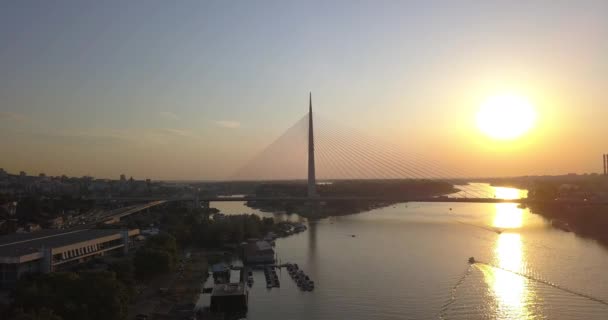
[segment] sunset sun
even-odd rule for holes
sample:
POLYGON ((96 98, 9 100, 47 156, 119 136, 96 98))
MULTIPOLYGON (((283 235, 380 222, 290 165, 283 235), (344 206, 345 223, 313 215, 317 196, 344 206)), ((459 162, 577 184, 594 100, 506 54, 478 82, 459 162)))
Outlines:
POLYGON ((482 103, 476 117, 477 125, 480 131, 491 138, 499 140, 510 140, 518 138, 522 136, 533 128, 536 121, 536 112, 533 106, 526 97, 515 95, 496 95, 488 98, 482 103))

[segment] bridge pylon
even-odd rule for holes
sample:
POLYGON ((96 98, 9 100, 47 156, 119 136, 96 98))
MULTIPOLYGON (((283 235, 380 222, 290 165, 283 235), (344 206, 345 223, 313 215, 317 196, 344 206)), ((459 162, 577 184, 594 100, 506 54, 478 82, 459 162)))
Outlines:
POLYGON ((315 163, 314 140, 314 133, 313 118, 311 93, 309 93, 309 113, 308 142, 308 183, 307 196, 310 198, 314 198, 318 197, 316 189, 316 182, 315 163))

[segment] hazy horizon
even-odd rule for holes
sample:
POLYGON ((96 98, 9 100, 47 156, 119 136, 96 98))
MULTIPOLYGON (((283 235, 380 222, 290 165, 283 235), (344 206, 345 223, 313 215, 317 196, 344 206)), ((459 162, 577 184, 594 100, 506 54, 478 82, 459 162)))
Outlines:
POLYGON ((86 176, 116 179, 122 173, 139 179, 186 180, 221 180, 229 177, 308 112, 308 92, 312 90, 314 111, 324 118, 355 128, 401 149, 403 153, 413 152, 442 165, 448 172, 461 171, 476 176, 510 176, 601 172, 601 154, 608 152, 604 119, 608 119, 608 105, 606 96, 608 63, 608 1, 537 1, 530 3, 507 1, 349 2, 296 2, 286 1, 234 2, 94 1, 18 1, 0 3, 0 146, 3 155, 0 167, 13 173, 86 176), (529 99, 537 114, 535 126, 514 140, 495 140, 478 130, 475 116, 487 97, 511 92, 529 99))

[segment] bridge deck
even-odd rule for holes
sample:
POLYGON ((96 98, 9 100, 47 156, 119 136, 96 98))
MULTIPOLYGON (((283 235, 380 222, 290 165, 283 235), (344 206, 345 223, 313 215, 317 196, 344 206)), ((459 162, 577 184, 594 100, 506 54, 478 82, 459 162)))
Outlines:
MULTIPOLYGON (((255 201, 279 201, 316 202, 339 201, 363 201, 386 202, 415 202, 460 203, 509 203, 532 204, 552 204, 575 205, 608 205, 608 200, 561 199, 551 200, 544 200, 523 198, 519 199, 481 198, 461 198, 439 197, 355 197, 351 196, 335 197, 259 197, 252 196, 236 197, 221 197, 215 196, 213 197, 204 197, 198 198, 199 201, 208 202, 232 202, 255 201)), ((169 197, 165 198, 159 197, 153 198, 90 198, 94 200, 140 201, 193 201, 196 199, 191 197, 181 198, 175 198, 169 197)))

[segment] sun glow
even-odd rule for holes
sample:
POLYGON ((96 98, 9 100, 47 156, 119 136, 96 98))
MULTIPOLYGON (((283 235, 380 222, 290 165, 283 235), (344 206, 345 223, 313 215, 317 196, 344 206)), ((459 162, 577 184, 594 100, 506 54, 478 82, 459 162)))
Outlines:
POLYGON ((481 132, 494 139, 501 140, 510 140, 515 139, 523 135, 533 127, 536 121, 536 112, 533 106, 526 98, 516 95, 496 95, 488 98, 483 102, 477 114, 477 125, 481 132))

